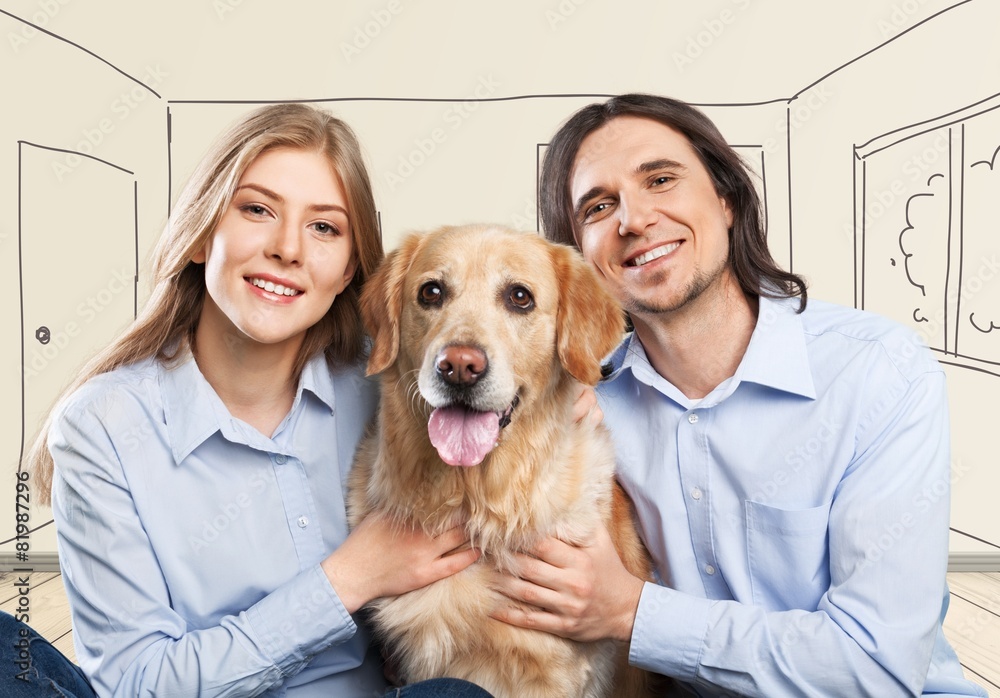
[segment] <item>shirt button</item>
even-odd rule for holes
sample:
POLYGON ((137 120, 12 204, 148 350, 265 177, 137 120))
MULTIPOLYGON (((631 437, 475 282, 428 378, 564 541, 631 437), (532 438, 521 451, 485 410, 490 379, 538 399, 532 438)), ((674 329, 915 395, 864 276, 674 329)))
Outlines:
POLYGON ((697 423, 699 418, 697 414, 692 413, 688 415, 688 419, 689 423, 693 424, 697 423))
POLYGON ((276 456, 275 461, 278 465, 282 465, 286 463, 288 458, 284 455, 280 454, 276 456))
POLYGON ((715 567, 711 564, 707 564, 705 567, 705 572, 709 575, 714 575, 716 571, 715 567))
POLYGON ((300 528, 304 528, 308 525, 309 521, 308 517, 304 516, 300 516, 297 520, 297 523, 300 528))
POLYGON ((691 497, 695 500, 700 500, 702 496, 702 491, 696 487, 691 490, 691 497))

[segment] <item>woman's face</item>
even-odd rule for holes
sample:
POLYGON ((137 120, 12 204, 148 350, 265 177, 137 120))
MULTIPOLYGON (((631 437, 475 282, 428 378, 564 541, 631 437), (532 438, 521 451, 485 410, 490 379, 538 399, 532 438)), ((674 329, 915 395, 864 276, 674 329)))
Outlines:
POLYGON ((217 322, 241 339, 268 345, 286 343, 296 352, 308 329, 324 316, 336 298, 350 282, 356 268, 350 216, 342 183, 322 152, 285 147, 265 151, 247 169, 238 183, 233 199, 205 247, 193 260, 205 264, 207 295, 200 322, 217 322))

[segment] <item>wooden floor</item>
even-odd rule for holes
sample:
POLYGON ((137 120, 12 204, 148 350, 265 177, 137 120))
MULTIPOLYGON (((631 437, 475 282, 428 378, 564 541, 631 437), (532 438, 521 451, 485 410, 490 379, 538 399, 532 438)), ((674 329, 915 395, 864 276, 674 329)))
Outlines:
MULTIPOLYGON (((967 676, 987 689, 992 698, 1000 698, 1000 573, 978 573, 952 573, 948 575, 952 599, 945 625, 945 632, 958 654, 967 676)), ((69 612, 61 578, 58 573, 36 573, 30 577, 28 596, 30 623, 37 631, 71 659, 75 658, 69 612)), ((14 614, 22 600, 17 586, 19 576, 12 573, 0 573, 0 609, 14 614)))
POLYGON ((946 635, 958 654, 967 677, 987 689, 991 698, 1000 698, 1000 573, 948 573, 948 581, 951 593, 951 602, 944 626, 946 635))

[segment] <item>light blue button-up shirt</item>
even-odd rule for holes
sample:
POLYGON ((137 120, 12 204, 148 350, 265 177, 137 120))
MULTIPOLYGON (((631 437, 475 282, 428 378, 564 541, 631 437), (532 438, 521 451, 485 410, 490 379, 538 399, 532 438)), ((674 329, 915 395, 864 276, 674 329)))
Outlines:
POLYGON ((819 696, 988 695, 963 678, 961 666, 940 629, 949 597, 946 585, 950 479, 948 415, 944 371, 915 334, 878 316, 811 300, 804 314, 796 314, 798 299, 774 301, 761 297, 757 325, 737 372, 700 401, 689 399, 654 370, 634 334, 613 355, 611 377, 598 387, 599 401, 616 443, 620 480, 635 503, 645 541, 655 561, 660 584, 645 584, 629 648, 631 663, 687 681, 698 695, 819 696))
POLYGON ((93 378, 61 405, 48 441, 56 464, 53 497, 60 561, 72 613, 76 656, 101 696, 216 696, 287 695, 295 698, 378 695, 385 687, 378 658, 369 657, 369 633, 355 625, 319 565, 347 536, 344 487, 357 443, 376 407, 377 389, 358 369, 331 372, 322 356, 311 360, 303 371, 291 410, 271 438, 231 415, 189 355, 174 369, 152 359, 93 378))

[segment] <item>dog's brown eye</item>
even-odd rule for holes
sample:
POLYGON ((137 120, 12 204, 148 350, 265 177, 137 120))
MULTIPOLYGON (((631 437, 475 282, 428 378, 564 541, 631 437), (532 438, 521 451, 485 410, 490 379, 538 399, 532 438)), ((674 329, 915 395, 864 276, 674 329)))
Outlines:
POLYGON ((512 286, 507 293, 507 301, 511 308, 516 310, 523 311, 531 310, 534 305, 534 299, 530 292, 522 286, 512 286))
POLYGON ((421 305, 427 307, 441 304, 443 297, 443 290, 438 282, 430 281, 423 284, 420 288, 418 294, 418 299, 421 305))

